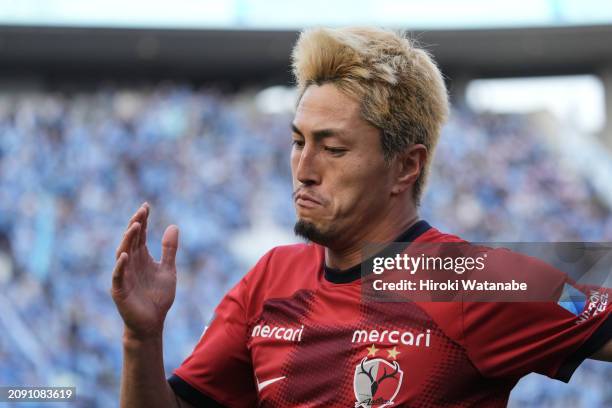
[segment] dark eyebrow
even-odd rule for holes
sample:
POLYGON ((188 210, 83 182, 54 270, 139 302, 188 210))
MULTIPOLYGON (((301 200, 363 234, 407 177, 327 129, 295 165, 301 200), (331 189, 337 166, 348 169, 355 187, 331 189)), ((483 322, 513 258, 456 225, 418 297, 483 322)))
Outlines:
MULTIPOLYGON (((344 133, 340 130, 328 129, 320 129, 322 130, 317 130, 313 132, 312 133, 315 139, 319 140, 322 139, 329 137, 336 136, 340 136, 344 133)), ((292 131, 297 134, 303 137, 304 137, 303 133, 300 131, 294 123, 292 123, 291 126, 292 131)))

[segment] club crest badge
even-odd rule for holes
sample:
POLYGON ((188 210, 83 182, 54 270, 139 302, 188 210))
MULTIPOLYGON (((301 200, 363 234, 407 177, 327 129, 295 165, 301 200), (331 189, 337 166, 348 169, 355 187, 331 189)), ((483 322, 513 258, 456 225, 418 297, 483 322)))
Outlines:
POLYGON ((384 359, 380 358, 369 359, 365 356, 356 367, 354 377, 354 390, 356 399, 355 408, 380 408, 393 405, 402 383, 403 373, 397 361, 391 363, 384 359))

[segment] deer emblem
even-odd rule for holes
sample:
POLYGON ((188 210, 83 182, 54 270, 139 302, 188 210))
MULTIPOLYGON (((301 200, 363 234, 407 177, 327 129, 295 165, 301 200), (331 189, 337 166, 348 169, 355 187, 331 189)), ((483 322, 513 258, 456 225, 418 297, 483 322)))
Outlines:
POLYGON ((389 362, 381 358, 377 358, 369 360, 365 356, 357 366, 355 371, 354 384, 355 395, 357 399, 356 407, 370 408, 381 407, 392 405, 402 383, 403 373, 397 361, 389 362))
POLYGON ((372 370, 375 366, 371 366, 367 372, 364 367, 364 363, 366 359, 365 357, 361 362, 360 366, 362 371, 358 374, 365 374, 369 378, 371 385, 371 393, 372 397, 374 397, 378 389, 380 383, 384 380, 390 378, 395 378, 395 375, 399 372, 399 367, 398 363, 394 360, 394 371, 387 375, 386 368, 384 368, 383 376, 376 380, 372 377, 372 370))

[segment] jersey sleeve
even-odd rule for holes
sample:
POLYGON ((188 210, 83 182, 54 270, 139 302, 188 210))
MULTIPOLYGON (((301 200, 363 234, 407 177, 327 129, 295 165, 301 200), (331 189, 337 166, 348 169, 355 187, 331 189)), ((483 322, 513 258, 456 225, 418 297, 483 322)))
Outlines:
POLYGON ((564 274, 543 262, 521 256, 520 262, 529 262, 529 268, 533 269, 534 265, 548 275, 551 298, 547 301, 521 302, 464 302, 462 308, 462 320, 465 345, 469 357, 483 375, 493 377, 521 377, 533 371, 566 382, 581 363, 600 349, 612 338, 612 327, 610 298, 611 290, 607 288, 587 287, 576 284, 564 274))
POLYGON ((250 353, 247 348, 248 302, 248 288, 250 279, 262 268, 266 267, 269 254, 261 259, 247 275, 238 282, 225 296, 215 310, 214 317, 192 352, 174 372, 168 380, 175 393, 183 399, 197 407, 221 406, 232 407, 249 407, 257 405, 257 394, 250 353))

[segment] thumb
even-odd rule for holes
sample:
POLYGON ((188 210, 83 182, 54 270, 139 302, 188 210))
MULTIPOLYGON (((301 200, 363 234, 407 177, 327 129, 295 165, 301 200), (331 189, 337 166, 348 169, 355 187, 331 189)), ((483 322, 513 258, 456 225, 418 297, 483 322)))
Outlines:
POLYGON ((162 240, 162 249, 161 264, 166 267, 174 267, 176 254, 178 248, 179 228, 175 225, 169 225, 166 229, 163 235, 162 240))

